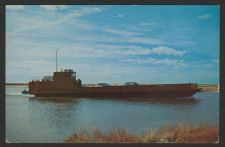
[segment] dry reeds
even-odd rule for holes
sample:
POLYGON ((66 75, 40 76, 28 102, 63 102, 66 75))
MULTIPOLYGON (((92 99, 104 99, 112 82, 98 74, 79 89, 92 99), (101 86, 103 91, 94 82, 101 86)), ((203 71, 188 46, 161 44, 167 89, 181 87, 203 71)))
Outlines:
POLYGON ((168 125, 156 130, 150 132, 145 134, 142 138, 143 138, 143 142, 148 143, 213 143, 217 141, 218 141, 219 135, 219 131, 218 127, 213 126, 205 125, 192 126, 187 124, 179 124, 177 125, 168 125))
POLYGON ((117 129, 113 131, 111 131, 107 133, 105 133, 96 128, 94 128, 91 133, 84 129, 82 129, 77 133, 75 132, 72 136, 68 137, 65 141, 67 143, 122 143, 139 142, 141 141, 140 138, 134 135, 129 134, 123 129, 117 129))
POLYGON ((65 140, 66 143, 213 143, 218 142, 219 135, 219 131, 218 127, 213 126, 205 125, 192 126, 187 124, 180 124, 178 125, 167 125, 159 129, 152 130, 142 136, 128 134, 126 130, 122 129, 116 129, 107 133, 105 133, 96 128, 89 132, 83 129, 76 133, 76 132, 65 140))

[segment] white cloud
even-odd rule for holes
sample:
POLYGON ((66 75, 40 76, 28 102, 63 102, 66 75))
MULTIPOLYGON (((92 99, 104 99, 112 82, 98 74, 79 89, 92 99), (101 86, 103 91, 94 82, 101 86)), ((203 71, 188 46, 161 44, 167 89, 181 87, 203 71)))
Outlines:
MULTIPOLYGON (((64 67, 76 67, 77 74, 78 74, 83 83, 93 83, 106 82, 111 83, 122 84, 128 81, 146 82, 146 77, 150 77, 145 75, 153 75, 149 78, 159 75, 158 72, 165 69, 158 68, 154 68, 154 70, 151 70, 151 67, 146 68, 134 64, 131 66, 124 65, 108 64, 109 63, 102 64, 98 64, 98 65, 90 63, 88 64, 76 63, 78 64, 68 64, 64 67)), ((163 73, 165 72, 161 72, 159 73, 163 73)))
POLYGON ((157 45, 162 44, 162 41, 161 40, 147 37, 129 37, 131 38, 126 38, 125 37, 124 42, 133 43, 147 44, 150 45, 157 45))
MULTIPOLYGON (((101 12, 101 9, 99 8, 94 7, 88 8, 89 7, 85 7, 80 10, 75 10, 71 13, 70 13, 67 15, 59 15, 62 17, 56 17, 59 18, 53 21, 51 20, 47 20, 45 19, 44 21, 39 19, 38 21, 41 21, 41 23, 33 24, 34 25, 25 26, 11 32, 7 32, 6 35, 8 36, 13 35, 20 32, 29 30, 43 27, 50 26, 62 23, 67 21, 73 19, 73 20, 78 19, 78 18, 83 16, 93 14, 91 13, 101 12)), ((33 20, 37 21, 38 20, 32 19, 31 18, 31 22, 33 20)), ((29 17, 28 19, 30 19, 29 17)))
MULTIPOLYGON (((101 31, 115 35, 116 35, 120 36, 116 38, 113 38, 111 35, 109 40, 107 37, 103 39, 104 41, 109 42, 118 42, 135 43, 141 44, 154 45, 159 45, 164 43, 159 39, 152 38, 148 37, 141 37, 137 36, 143 34, 139 31, 141 30, 132 31, 128 30, 115 29, 109 28, 102 28, 100 29, 96 27, 98 29, 101 31), (119 38, 120 37, 122 38, 119 38)), ((142 29, 141 31, 143 31, 142 29)))
POLYGON ((153 54, 166 55, 181 56, 186 53, 183 51, 176 50, 172 48, 164 47, 162 46, 154 48, 147 48, 135 45, 119 45, 99 44, 92 44, 88 45, 82 44, 72 44, 68 46, 66 46, 64 53, 63 51, 63 56, 68 57, 124 57, 142 55, 149 55, 153 54))
POLYGON ((145 33, 147 32, 151 32, 152 30, 152 29, 148 27, 149 28, 144 27, 146 28, 142 27, 135 27, 131 26, 133 27, 128 27, 129 30, 132 30, 145 33))
POLYGON ((213 63, 219 63, 219 60, 217 59, 212 60, 213 63))
POLYGON ((152 26, 156 25, 156 23, 150 22, 142 22, 138 24, 141 26, 152 26))
POLYGON ((116 35, 129 36, 137 35, 140 34, 135 32, 122 30, 117 29, 103 29, 104 32, 110 33, 116 35))
POLYGON ((6 64, 6 81, 9 82, 22 82, 17 80, 21 80, 22 79, 17 79, 18 77, 18 75, 23 75, 22 80, 23 78, 23 82, 27 82, 34 79, 40 79, 45 75, 52 75, 52 72, 55 71, 55 62, 53 61, 39 60, 35 60, 31 59, 33 60, 22 60, 7 61, 6 64))
POLYGON ((201 19, 208 19, 212 17, 212 16, 208 14, 203 14, 205 15, 199 15, 198 18, 201 19))
POLYGON ((47 10, 53 10, 51 11, 57 10, 64 9, 68 7, 69 6, 63 5, 40 5, 41 8, 47 10))
POLYGON ((79 19, 74 19, 68 22, 66 23, 70 25, 71 25, 72 28, 69 28, 75 30, 80 30, 87 31, 88 30, 89 31, 96 30, 96 26, 91 24, 79 19))
POLYGON ((161 46, 157 47, 152 49, 152 53, 161 54, 172 55, 181 56, 187 52, 183 51, 176 50, 172 48, 161 46))
MULTIPOLYGON (((45 31, 47 36, 51 34, 58 34, 56 33, 52 33, 57 31, 59 35, 61 31, 62 34, 60 36, 66 33, 67 33, 67 35, 65 36, 70 36, 68 33, 71 33, 71 31, 68 31, 69 29, 74 31, 78 30, 91 31, 97 31, 101 31, 112 34, 117 35, 119 36, 117 37, 113 36, 103 35, 105 37, 101 37, 102 33, 101 35, 96 34, 86 35, 79 34, 79 36, 73 37, 75 42, 76 41, 84 41, 97 42, 97 41, 113 43, 117 42, 120 43, 134 43, 152 45, 157 45, 162 44, 162 41, 158 39, 142 37, 137 37, 140 33, 136 31, 122 30, 120 29, 104 28, 97 26, 91 24, 83 20, 79 19, 79 17, 87 15, 94 13, 101 12, 101 9, 97 7, 83 7, 83 8, 78 10, 78 9, 73 10, 73 12, 66 15, 60 13, 56 13, 44 14, 44 16, 39 15, 39 17, 37 18, 32 16, 32 19, 29 15, 25 15, 22 17, 17 17, 13 15, 14 19, 12 19, 19 25, 11 25, 15 23, 11 21, 7 22, 8 24, 13 26, 15 28, 11 29, 10 30, 7 24, 7 29, 6 36, 17 35, 15 34, 27 31, 28 32, 32 30, 39 30, 37 34, 37 36, 41 32, 45 31), (51 19, 52 20, 46 19, 45 15, 50 15, 46 17, 51 19), (57 30, 55 29, 53 31, 53 28, 58 28, 57 30), (63 26, 67 26, 67 28, 66 28, 63 26), (95 36, 98 35, 98 37, 95 36)), ((9 18, 11 17, 6 17, 9 18)))
POLYGON ((121 14, 119 14, 115 16, 118 18, 123 18, 125 16, 121 14))
POLYGON ((127 29, 140 32, 142 33, 151 32, 154 28, 157 23, 151 22, 141 22, 139 23, 135 26, 136 25, 128 26, 127 29))
POLYGON ((93 9, 92 7, 93 11, 99 12, 103 11, 101 9, 97 7, 93 7, 93 9))
POLYGON ((73 11, 73 13, 78 15, 75 15, 79 17, 87 15, 94 13, 98 13, 102 11, 100 8, 91 6, 92 7, 83 7, 80 9, 79 10, 77 9, 73 11))
MULTIPOLYGON (((128 30, 126 34, 124 31, 123 36, 121 32, 119 34, 121 35, 116 36, 105 34, 93 34, 95 33, 88 35, 84 36, 81 34, 78 36, 74 37, 74 41, 84 42, 101 43, 110 43, 114 44, 119 43, 127 43, 136 44, 153 45, 160 45, 164 44, 162 40, 158 39, 156 39, 148 37, 138 37, 133 35, 136 33, 131 31, 130 33, 128 30), (132 35, 127 35, 131 33, 132 35)), ((95 27, 97 26, 91 26, 94 27, 93 30, 97 30, 99 29, 95 27)))
POLYGON ((148 62, 152 63, 151 62, 158 64, 175 65, 173 66, 186 66, 186 64, 182 61, 184 60, 179 60, 165 59, 161 59, 163 60, 150 58, 149 57, 148 62))
POLYGON ((26 7, 23 5, 6 5, 6 9, 11 10, 22 10, 26 7))
MULTIPOLYGON (((103 35, 104 34, 98 35, 96 33, 93 37, 93 33, 92 35, 88 35, 84 37, 85 36, 78 36, 75 38, 77 42, 78 41, 95 42, 95 43, 99 42, 104 43, 114 43, 112 44, 119 43, 126 43, 137 44, 154 45, 160 45, 164 44, 162 40, 148 37, 141 37, 135 36, 136 32, 128 31, 124 31, 118 30, 112 29, 114 30, 109 29, 108 32, 113 33, 118 35, 119 36, 115 36, 103 35), (95 36, 97 35, 97 37, 95 36), (131 35, 128 35, 129 34, 131 35)), ((95 27, 95 30, 97 30, 99 29, 95 27)))
POLYGON ((147 58, 145 59, 124 59, 119 61, 124 62, 132 63, 145 64, 162 64, 172 66, 187 66, 184 62, 183 60, 179 60, 167 59, 163 59, 151 58, 147 58))

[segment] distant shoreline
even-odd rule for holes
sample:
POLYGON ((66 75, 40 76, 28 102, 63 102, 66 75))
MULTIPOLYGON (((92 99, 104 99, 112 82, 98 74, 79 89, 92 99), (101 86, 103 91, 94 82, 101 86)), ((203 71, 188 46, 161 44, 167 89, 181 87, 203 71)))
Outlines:
POLYGON ((219 91, 218 84, 198 84, 198 87, 201 88, 202 88, 202 92, 218 92, 219 91))
POLYGON ((6 83, 6 86, 12 86, 10 85, 15 86, 28 85, 28 84, 29 83, 6 83))

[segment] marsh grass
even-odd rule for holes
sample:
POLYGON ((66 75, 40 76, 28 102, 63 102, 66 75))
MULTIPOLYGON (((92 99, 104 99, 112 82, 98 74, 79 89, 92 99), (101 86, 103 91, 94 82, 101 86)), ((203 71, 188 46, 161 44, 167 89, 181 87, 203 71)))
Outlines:
POLYGON ((219 134, 219 128, 215 126, 206 125, 202 124, 197 126, 193 126, 188 124, 180 124, 176 125, 166 125, 162 128, 156 129, 151 130, 142 136, 141 136, 130 134, 124 129, 116 129, 107 133, 95 128, 90 131, 83 129, 75 133, 69 137, 65 139, 66 144, 67 143, 214 143, 218 142, 219 134))

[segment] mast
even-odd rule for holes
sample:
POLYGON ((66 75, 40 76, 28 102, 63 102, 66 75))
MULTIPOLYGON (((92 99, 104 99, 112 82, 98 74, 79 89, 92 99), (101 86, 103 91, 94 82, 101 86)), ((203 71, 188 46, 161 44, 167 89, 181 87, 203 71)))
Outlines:
POLYGON ((58 49, 56 49, 56 73, 58 71, 57 66, 57 55, 58 49))

